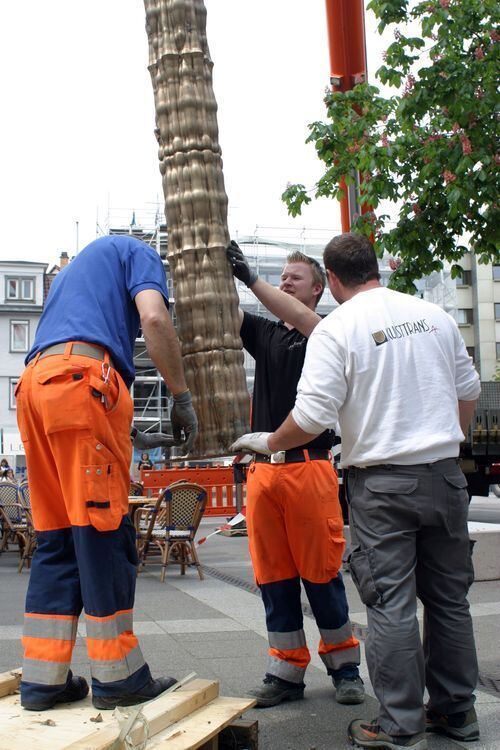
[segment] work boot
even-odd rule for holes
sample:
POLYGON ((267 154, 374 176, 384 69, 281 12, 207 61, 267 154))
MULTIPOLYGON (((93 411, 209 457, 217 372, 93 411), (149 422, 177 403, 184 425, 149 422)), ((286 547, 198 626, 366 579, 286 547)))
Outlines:
POLYGON ((365 691, 363 681, 358 675, 354 677, 345 677, 337 679, 331 677, 336 690, 335 699, 340 704, 352 705, 363 703, 365 698, 365 691))
POLYGON ((98 709, 113 709, 118 706, 129 706, 139 704, 154 699, 171 687, 177 683, 177 679, 170 677, 162 677, 164 678, 152 679, 136 692, 114 697, 106 696, 93 695, 92 700, 93 706, 98 709))
POLYGON ((354 746, 362 748, 377 748, 377 750, 427 750, 428 746, 427 741, 423 733, 411 735, 401 735, 395 736, 386 734, 378 724, 376 719, 371 722, 357 719, 351 722, 348 728, 348 739, 354 746))
POLYGON ((459 712, 447 715, 438 713, 427 707, 426 710, 426 731, 443 734, 451 738, 464 742, 478 740, 480 735, 476 712, 473 706, 466 712, 459 712))
POLYGON ((53 708, 56 704, 76 702, 85 698, 89 692, 89 687, 87 681, 82 676, 74 676, 69 670, 66 686, 59 694, 49 697, 45 700, 38 699, 34 702, 25 701, 21 695, 21 704, 24 709, 32 711, 44 711, 53 708))
POLYGON ((292 683, 281 679, 272 675, 266 675, 263 681, 263 686, 248 690, 247 695, 257 700, 257 707, 268 707, 273 706, 285 701, 301 700, 304 696, 305 683, 292 683))

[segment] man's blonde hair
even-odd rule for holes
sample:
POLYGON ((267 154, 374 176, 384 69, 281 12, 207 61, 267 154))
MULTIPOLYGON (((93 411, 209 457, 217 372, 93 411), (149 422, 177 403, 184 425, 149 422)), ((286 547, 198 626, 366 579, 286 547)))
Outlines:
POLYGON ((319 302, 325 289, 326 283, 326 276, 319 262, 315 259, 306 255, 300 251, 296 250, 288 254, 286 261, 288 263, 305 263, 311 268, 313 280, 313 284, 321 284, 321 290, 316 299, 316 306, 319 302))

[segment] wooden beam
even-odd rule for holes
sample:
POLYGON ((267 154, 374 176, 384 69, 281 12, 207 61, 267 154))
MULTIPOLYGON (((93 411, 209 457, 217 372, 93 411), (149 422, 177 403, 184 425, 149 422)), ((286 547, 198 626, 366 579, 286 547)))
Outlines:
POLYGON ((3 673, 0 674, 0 698, 5 696, 14 694, 18 690, 21 681, 22 673, 20 668, 3 673))
POLYGON ((256 701, 249 699, 219 697, 204 707, 194 712, 168 729, 160 733, 151 743, 151 750, 197 750, 207 744, 212 738, 216 738, 222 729, 226 727, 246 710, 254 706, 256 701))
MULTIPOLYGON (((90 694, 86 699, 73 704, 61 705, 44 712, 27 712, 21 708, 19 695, 9 695, 0 699, 0 750, 24 750, 31 747, 41 750, 109 750, 119 737, 121 728, 111 711, 100 711, 92 706, 90 694)), ((151 737, 167 728, 216 698, 219 692, 219 683, 215 681, 196 679, 184 685, 175 692, 162 694, 156 699, 143 705, 143 713, 149 725, 149 733, 151 737)), ((134 744, 138 744, 143 734, 142 724, 138 724, 130 733, 134 744)))
MULTIPOLYGON (((176 691, 160 696, 155 700, 144 705, 143 712, 148 724, 149 737, 153 737, 160 732, 169 727, 211 701, 219 695, 219 682, 197 679, 184 685, 176 691)), ((69 746, 66 750, 108 750, 121 733, 118 726, 100 732, 99 730, 69 746)), ((140 721, 130 733, 133 744, 139 744, 144 738, 142 725, 140 721)))

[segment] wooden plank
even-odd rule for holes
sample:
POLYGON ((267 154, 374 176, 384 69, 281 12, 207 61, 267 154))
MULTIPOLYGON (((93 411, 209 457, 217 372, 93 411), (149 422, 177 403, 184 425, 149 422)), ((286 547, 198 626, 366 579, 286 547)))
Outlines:
MULTIPOLYGON (((196 679, 183 686, 176 691, 160 696, 156 700, 144 705, 143 714, 147 722, 150 737, 154 737, 158 733, 204 706, 219 695, 219 681, 212 681, 196 679)), ((64 750, 106 750, 113 744, 120 734, 120 730, 115 721, 115 726, 106 731, 106 735, 98 730, 88 737, 69 746, 64 750)), ((137 726, 129 733, 134 744, 138 744, 144 740, 143 726, 140 721, 137 726)))
MULTIPOLYGON (((0 750, 24 750, 32 746, 39 750, 107 750, 121 734, 119 724, 110 711, 99 711, 92 706, 90 696, 83 701, 73 704, 69 704, 40 713, 24 711, 21 707, 19 695, 3 697, 0 701, 0 750), (103 723, 94 723, 100 712, 103 723)), ((206 704, 218 696, 219 686, 217 681, 196 679, 191 681, 174 692, 159 696, 156 700, 144 705, 144 714, 148 722, 151 736, 163 730, 206 704)), ((142 728, 140 724, 131 732, 135 743, 139 742, 142 735, 142 728)))
POLYGON ((147 746, 153 750, 196 750, 218 735, 220 731, 228 725, 245 711, 255 705, 255 700, 219 697, 204 707, 194 712, 184 719, 173 726, 157 735, 147 746))
POLYGON ((22 673, 20 668, 3 673, 0 674, 0 698, 13 694, 19 689, 22 673))

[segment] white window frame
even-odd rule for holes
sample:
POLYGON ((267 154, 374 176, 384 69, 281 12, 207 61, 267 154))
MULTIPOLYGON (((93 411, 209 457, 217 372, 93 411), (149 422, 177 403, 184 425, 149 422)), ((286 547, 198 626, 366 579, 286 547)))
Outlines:
POLYGON ((470 287, 472 284, 472 277, 471 279, 472 271, 465 269, 460 275, 456 277, 456 287, 470 287))
POLYGON ((472 325, 474 321, 473 308, 459 308, 457 311, 457 323, 459 327, 472 325), (460 313, 464 313, 465 321, 460 320, 460 313))
POLYGON ((10 322, 10 352, 13 353, 28 352, 29 348, 29 320, 11 319, 10 322), (15 348, 14 343, 14 325, 24 325, 26 334, 25 337, 25 344, 24 348, 15 348))
POLYGON ((5 302, 13 301, 34 302, 35 300, 35 277, 31 276, 5 276, 5 302), (16 291, 15 296, 9 295, 9 285, 14 281, 16 291), (30 285, 29 289, 30 293, 29 296, 24 295, 24 287, 26 283, 30 285))
POLYGON ((16 410, 16 400, 14 395, 16 386, 19 380, 19 377, 9 377, 9 410, 16 410))

